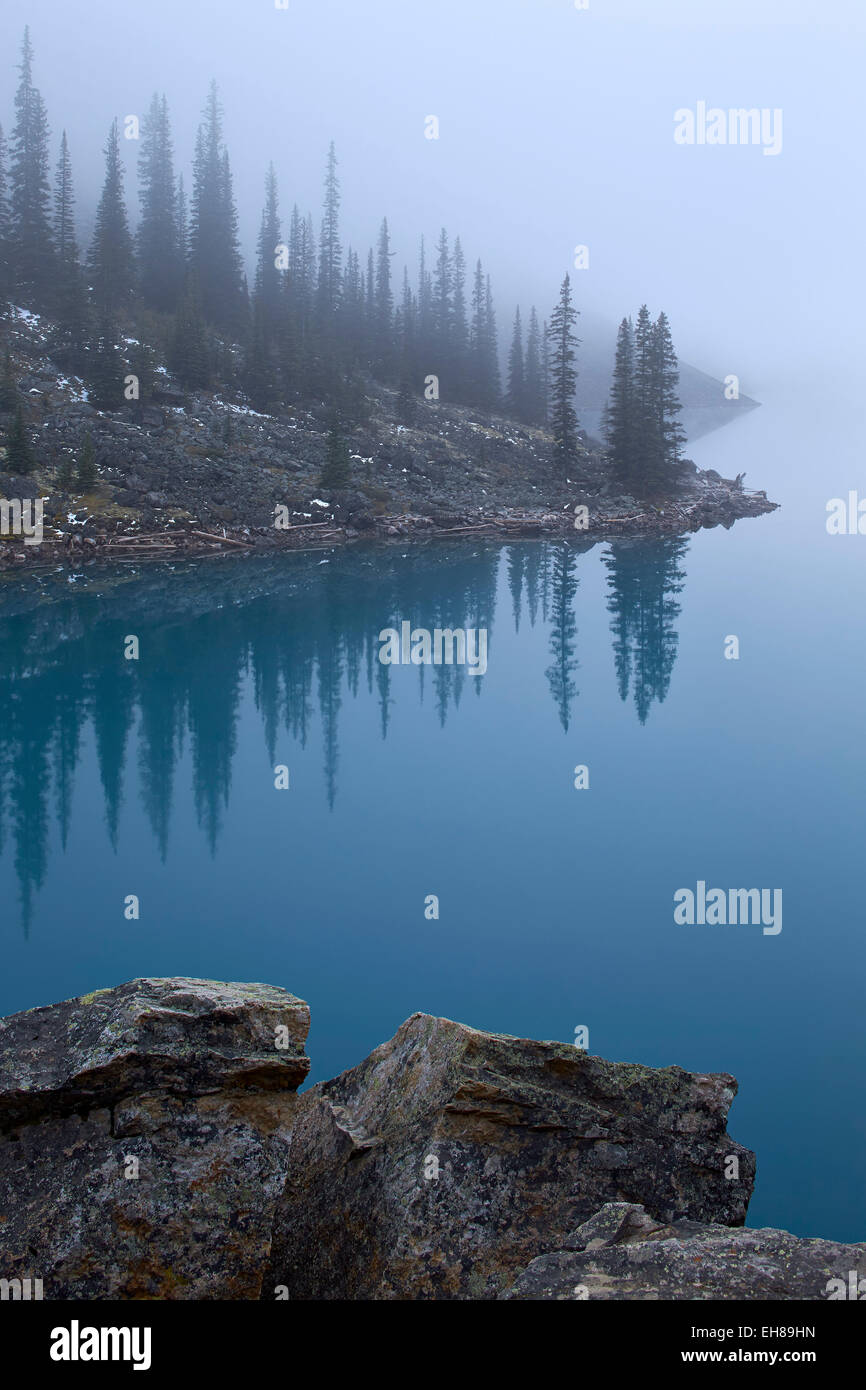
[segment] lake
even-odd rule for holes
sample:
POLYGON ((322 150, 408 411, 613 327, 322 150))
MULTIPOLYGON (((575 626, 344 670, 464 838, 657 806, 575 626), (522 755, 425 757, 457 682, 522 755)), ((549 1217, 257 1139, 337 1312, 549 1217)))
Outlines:
POLYGON ((151 974, 279 983, 311 1002, 313 1081, 357 1063, 417 1009, 486 1029, 567 1042, 587 1026, 590 1051, 612 1059, 732 1072, 741 1084, 728 1128, 759 1157, 749 1222, 847 1241, 866 1239, 863 983, 863 623, 859 609, 866 538, 826 534, 825 503, 859 483, 861 423, 804 420, 798 401, 782 397, 690 449, 697 462, 766 489, 784 507, 773 515, 680 539, 602 544, 470 542, 190 561, 176 567, 4 578, 0 592, 0 760, 2 764, 3 1014, 151 974), (475 677, 459 666, 382 665, 379 631, 407 620, 415 627, 487 629, 487 673, 475 677), (783 930, 674 922, 674 893, 701 882, 710 887, 783 889, 783 930), (139 660, 124 659, 124 638, 139 637, 139 660), (139 897, 139 920, 124 916, 128 895, 139 897), (587 767, 589 787, 575 789, 575 767, 587 767), (275 788, 275 767, 288 769, 288 790, 275 788), (725 658, 728 637, 739 638, 739 660, 725 658))

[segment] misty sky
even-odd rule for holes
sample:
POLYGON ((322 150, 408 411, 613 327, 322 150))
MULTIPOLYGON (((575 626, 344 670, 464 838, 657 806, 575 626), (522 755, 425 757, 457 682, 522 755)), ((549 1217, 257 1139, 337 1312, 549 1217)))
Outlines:
MULTIPOLYGON (((652 310, 667 309, 680 355, 715 375, 740 374, 743 390, 759 397, 780 383, 806 390, 834 372, 862 382, 863 92, 866 8, 861 0, 591 0, 585 12, 568 0, 295 0, 282 12, 269 0, 63 0, 4 0, 0 17, 0 121, 10 130, 20 35, 28 22, 36 52, 35 77, 49 108, 54 160, 62 127, 69 132, 82 223, 88 227, 101 179, 102 149, 112 117, 144 112, 154 89, 168 95, 179 167, 188 175, 196 126, 211 75, 220 83, 245 251, 255 246, 267 161, 276 163, 284 215, 295 200, 318 219, 324 158, 330 138, 336 140, 343 191, 343 239, 365 252, 385 214, 393 230, 398 280, 407 257, 414 275, 419 233, 433 242, 441 225, 460 235, 470 264, 480 253, 493 277, 504 340, 516 300, 548 313, 577 243, 590 247, 590 270, 574 272, 578 306, 616 321, 646 300, 652 310), (783 109, 783 150, 770 158, 758 147, 682 147, 673 142, 674 111, 703 101, 711 106, 783 109), (440 140, 425 140, 424 121, 432 113, 441 120, 440 140)), ((136 146, 122 141, 132 192, 136 146)))

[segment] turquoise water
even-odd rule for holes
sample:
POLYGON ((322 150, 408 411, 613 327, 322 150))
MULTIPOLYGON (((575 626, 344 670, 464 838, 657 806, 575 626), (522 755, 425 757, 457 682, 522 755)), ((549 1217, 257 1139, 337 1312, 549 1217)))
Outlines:
POLYGON ((741 1085, 729 1129, 758 1153, 758 1180, 748 1222, 853 1241, 866 1239, 864 1188, 862 818, 863 627, 858 608, 866 537, 828 537, 824 502, 858 484, 849 429, 836 444, 815 423, 812 437, 783 400, 694 447, 696 460, 766 487, 785 505, 774 515, 673 541, 575 547, 564 543, 459 544, 191 562, 177 569, 5 581, 0 599, 0 752, 3 799, 2 1015, 143 975, 181 974, 280 983, 311 1002, 313 1080, 355 1064, 418 1009, 499 1031, 572 1041, 578 1024, 589 1027, 589 1050, 611 1058, 735 1073, 741 1085), (377 634, 407 618, 416 627, 486 627, 489 669, 477 678, 456 667, 382 666, 377 634), (783 927, 676 925, 673 894, 702 880, 710 887, 783 889, 783 927), (139 661, 123 659, 126 635, 139 636, 139 661), (274 766, 289 767, 289 790, 274 789, 274 766), (724 659, 727 636, 739 637, 740 660, 724 659), (589 768, 589 789, 574 789, 576 765, 589 768), (123 915, 129 894, 140 897, 139 920, 123 915), (427 896, 436 894, 439 920, 424 915, 427 896))

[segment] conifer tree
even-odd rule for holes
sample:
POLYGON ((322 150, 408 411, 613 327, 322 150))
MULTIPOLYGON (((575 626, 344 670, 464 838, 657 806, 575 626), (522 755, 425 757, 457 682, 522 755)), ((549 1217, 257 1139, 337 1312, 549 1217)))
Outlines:
POLYGON ((437 246, 436 268, 433 285, 431 326, 435 368, 438 374, 448 374, 450 395, 450 359, 452 312, 452 265, 447 230, 442 228, 437 246))
POLYGON ((205 389, 210 383, 211 376, 206 332, 194 277, 189 277, 175 320, 174 330, 169 352, 169 367, 184 387, 190 389, 205 389))
POLYGON ((525 357, 525 410, 524 417, 528 423, 538 425, 544 424, 546 407, 543 371, 541 334, 536 310, 534 305, 531 310, 525 357))
POLYGON ((342 254, 339 231, 340 190, 337 172, 337 161, 334 142, 329 147, 326 170, 324 203, 320 239, 318 294, 319 323, 322 330, 330 337, 334 329, 341 288, 342 254))
POLYGON ((138 169, 140 192, 141 215, 137 235, 140 295, 145 306, 161 312, 172 312, 176 308, 183 281, 185 252, 180 223, 182 187, 175 183, 172 136, 166 98, 154 94, 146 117, 142 124, 138 169))
POLYGON ((635 485, 638 468, 635 387, 635 342, 634 327, 631 319, 623 318, 618 330, 614 369, 609 399, 604 416, 604 431, 615 475, 620 485, 628 491, 635 485))
POLYGON ((425 240, 422 235, 420 249, 417 298, 417 319, 419 348, 422 353, 429 353, 432 328, 432 278, 426 264, 426 253, 425 240))
POLYGON ((341 435, 337 418, 332 416, 328 437, 326 458, 320 478, 320 486, 327 491, 335 491, 347 488, 351 481, 351 468, 347 446, 341 435))
POLYGON ((486 275, 485 292, 484 337, 483 354, 483 390, 486 403, 494 407, 499 404, 501 396, 501 377, 499 365, 498 336, 496 316, 490 276, 486 275))
POLYGON ((278 267, 279 248, 282 244, 279 211, 277 182, 273 164, 270 164, 266 180, 266 196, 258 242, 258 254, 255 287, 255 328, 266 348, 274 341, 280 314, 282 299, 283 273, 278 267))
POLYGON ((7 156, 7 144, 2 125, 0 125, 0 299, 5 299, 12 293, 12 260, 11 227, 8 198, 7 156))
POLYGON ((377 373, 385 380, 390 380, 393 370, 393 294, 391 286, 391 263, 390 234, 387 219, 383 219, 379 235, 376 260, 374 366, 377 373))
POLYGON ((222 112, 216 83, 212 81, 197 137, 193 171, 193 190, 189 232, 189 262, 196 279, 201 310, 205 320, 227 334, 237 333, 243 328, 243 299, 242 268, 237 232, 237 221, 228 156, 223 144, 222 112))
POLYGON ((0 375, 0 412, 10 412, 15 410, 19 402, 18 389, 13 373, 10 353, 5 352, 3 369, 0 375))
POLYGON ((49 216, 50 196, 48 165, 49 128, 45 107, 38 89, 33 84, 33 52, 28 28, 26 28, 21 52, 20 79, 15 99, 16 117, 10 144, 10 227, 13 271, 18 294, 23 301, 39 307, 48 307, 53 276, 53 251, 49 216))
POLYGON ((122 322, 130 311, 133 299, 135 270, 133 245, 124 199, 122 166, 120 157, 118 121, 116 117, 111 126, 105 151, 106 163, 105 181, 96 216, 96 221, 88 262, 93 303, 97 315, 104 321, 122 322))
POLYGON ((58 329, 52 344, 52 352, 61 353, 65 364, 79 371, 83 364, 88 328, 88 309, 85 280, 80 262, 75 230, 73 182, 67 136, 64 129, 56 174, 54 204, 54 241, 56 252, 56 273, 53 300, 58 329))
POLYGON ((513 333, 508 364, 508 384, 506 396, 506 408, 517 419, 524 419, 526 389, 522 327, 519 305, 515 313, 513 333))
POLYGON ((455 237, 452 266, 451 359, 451 371, 454 384, 452 394, 457 400, 467 400, 468 340, 467 309, 466 300, 466 263, 460 237, 455 237))
POLYGON ((682 409, 678 394, 679 373, 677 357, 673 345, 669 322, 665 312, 660 312, 653 329, 653 346, 654 356, 653 369, 660 448, 661 466, 658 482, 662 487, 670 487, 676 480, 676 467, 679 462, 686 435, 678 418, 682 409))
POLYGON ((118 341, 119 332, 117 322, 109 318, 103 318, 98 323, 89 343, 87 358, 86 378, 90 391, 90 401, 98 409, 114 411, 122 409, 125 403, 124 365, 118 341))
POLYGON ((24 421, 22 408, 20 403, 15 410, 12 422, 7 432, 6 447, 6 470, 10 473, 18 475, 29 475, 35 469, 35 460, 24 421))
POLYGON ((574 365, 578 340, 574 331, 578 314, 573 305, 570 277, 567 273, 561 287, 559 301, 551 316, 550 325, 551 357, 551 389, 550 422, 555 444, 555 457, 564 473, 576 457, 578 422, 574 406, 577 372, 574 365))
POLYGON ((76 477, 77 485, 85 491, 94 485, 98 477, 93 441, 89 432, 86 436, 78 458, 76 477))

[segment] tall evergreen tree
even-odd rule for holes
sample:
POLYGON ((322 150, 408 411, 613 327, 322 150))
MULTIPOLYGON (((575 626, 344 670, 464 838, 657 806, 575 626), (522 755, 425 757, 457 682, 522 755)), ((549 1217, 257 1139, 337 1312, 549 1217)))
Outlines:
POLYGON ((544 422, 545 406, 542 366, 541 335, 535 306, 531 310, 527 338, 524 369, 525 384, 524 401, 524 419, 531 424, 539 425, 544 422))
POLYGON ((183 386, 190 389, 203 389, 209 385, 211 376, 207 337, 197 287, 194 276, 189 276, 175 319, 174 333, 170 344, 168 362, 171 370, 183 386))
POLYGON ((10 222, 12 262, 18 296, 25 302, 40 307, 48 307, 52 285, 54 265, 49 211, 50 195, 48 164, 49 127, 45 107, 38 89, 33 84, 33 52, 28 28, 26 28, 21 52, 20 79, 15 99, 16 117, 11 139, 10 183, 10 222))
POLYGON ((342 252, 339 230, 340 193, 335 146, 332 140, 328 153, 325 182, 325 192, 320 240, 318 298, 320 328, 329 336, 334 330, 341 286, 342 262, 342 252))
POLYGON ((21 405, 16 408, 6 439, 6 470, 10 473, 20 475, 28 475, 34 471, 35 460, 24 421, 21 405))
POLYGON ((99 318, 104 321, 120 321, 129 313, 132 304, 135 270, 133 245, 124 199, 122 166, 120 157, 118 120, 114 119, 105 149, 106 171, 102 194, 97 211, 95 227, 88 263, 94 307, 99 318))
POLYGON ((375 370, 388 381, 393 373, 394 344, 393 339, 393 294, 391 286, 391 261, 390 236, 387 219, 383 219, 378 240, 376 262, 375 297, 375 370))
POLYGON ((183 282, 185 251, 181 234, 179 190, 175 182, 172 138, 166 97, 154 95, 142 127, 138 165, 141 213, 137 236, 140 296, 145 306, 163 312, 171 312, 176 309, 183 282))
POLYGON ((74 209, 75 202, 67 135, 64 129, 55 182, 54 209, 54 242, 56 250, 56 273, 54 293, 54 312, 58 327, 52 350, 65 352, 68 363, 75 369, 82 367, 88 329, 88 309, 85 283, 76 239, 74 209))
POLYGON ((495 307, 489 273, 486 277, 485 290, 484 341, 483 352, 484 378, 484 392, 487 403, 494 407, 499 404, 501 396, 501 377, 499 364, 498 334, 495 307))
POLYGON ((256 328, 265 347, 269 346, 275 338, 282 303, 283 273, 278 267, 279 248, 282 244, 279 211, 277 182, 273 164, 271 164, 266 179, 264 208, 258 242, 258 253, 255 286, 255 304, 256 328))
POLYGON ((559 300, 550 320, 551 358, 551 393, 550 422, 555 443, 555 453, 560 468, 565 472, 576 458, 578 422, 574 405, 577 376, 575 364, 578 341, 575 332, 577 313, 573 306, 570 277, 567 273, 561 287, 559 300))
POLYGON ((328 435, 326 459, 321 473, 320 484, 325 491, 341 490, 349 486, 351 479, 351 468, 347 445, 342 437, 336 417, 332 417, 328 435))
POLYGON ((604 432, 615 476, 622 487, 628 491, 635 485, 638 465, 638 445, 635 392, 635 342, 634 327, 630 318, 624 318, 619 327, 617 338, 614 369, 609 399, 604 415, 604 432))
POLYGON ((432 319, 431 326, 436 373, 448 375, 449 397, 452 389, 450 365, 452 310, 452 265, 447 230, 442 228, 437 246, 437 255, 432 298, 432 319))
POLYGON ((677 357, 673 345, 669 322, 665 313, 661 311, 653 328, 653 370, 657 417, 657 427, 660 439, 661 470, 658 482, 662 487, 669 487, 676 481, 676 467, 679 462, 685 438, 685 434, 679 419, 682 407, 678 395, 679 374, 677 357))
POLYGON ((467 305, 466 300, 466 263, 460 237, 455 237, 452 265, 452 301, 451 324, 451 368, 454 384, 452 394, 457 399, 467 401, 468 343, 467 305))
POLYGON ((523 419, 525 415, 526 399, 526 386, 522 326, 519 305, 515 313, 513 332, 508 364, 508 383, 506 397, 506 407, 516 419, 523 419))
POLYGON ((11 227, 8 198, 7 153, 7 144, 2 125, 0 125, 0 299, 6 299, 12 292, 12 260, 11 227))
POLYGON ((243 293, 242 270, 230 168, 223 142, 222 112, 216 83, 212 81, 197 137, 193 173, 193 191, 189 230, 190 266, 195 274, 202 314, 224 334, 237 334, 243 326, 243 293))

